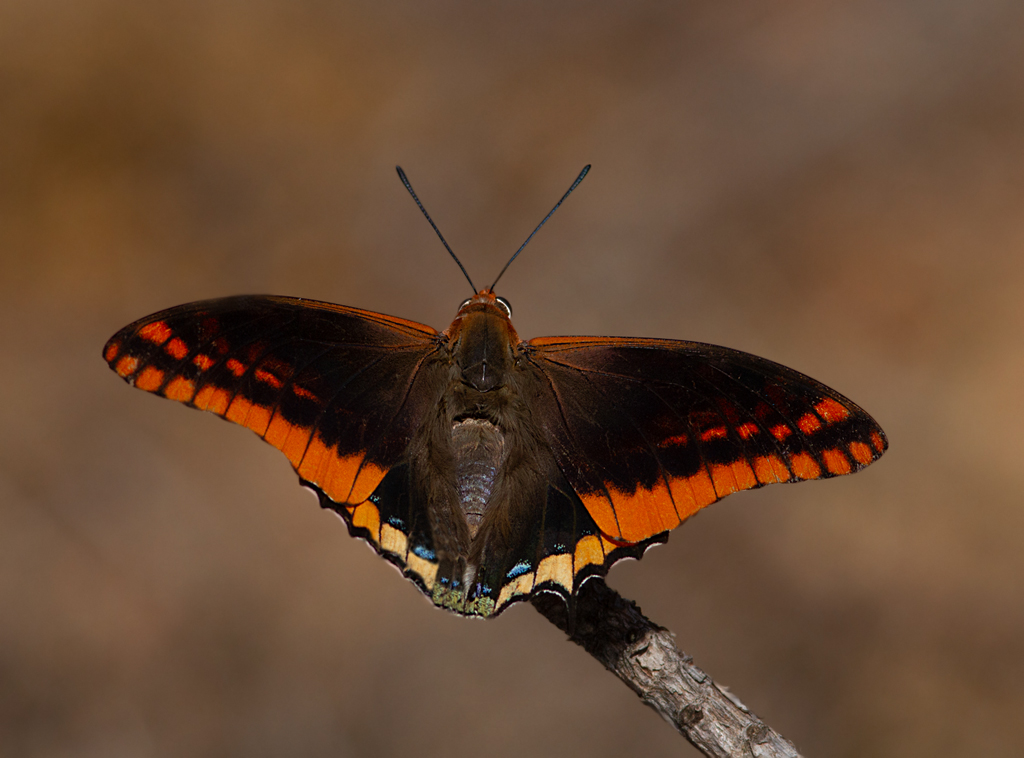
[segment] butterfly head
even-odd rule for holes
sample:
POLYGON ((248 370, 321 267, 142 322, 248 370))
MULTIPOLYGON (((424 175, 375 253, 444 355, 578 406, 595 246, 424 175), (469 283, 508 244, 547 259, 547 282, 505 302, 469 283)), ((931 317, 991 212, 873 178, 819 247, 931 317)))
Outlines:
POLYGON ((454 321, 445 333, 452 339, 462 333, 476 328, 475 324, 488 324, 488 331, 505 334, 514 346, 518 341, 518 337, 511 323, 512 308, 510 304, 505 298, 497 296, 488 288, 465 300, 461 304, 454 321))
POLYGON ((460 306, 457 318, 462 316, 469 311, 482 311, 495 310, 507 319, 511 319, 512 313, 512 309, 509 301, 502 297, 496 296, 490 288, 482 290, 472 297, 464 300, 460 306))

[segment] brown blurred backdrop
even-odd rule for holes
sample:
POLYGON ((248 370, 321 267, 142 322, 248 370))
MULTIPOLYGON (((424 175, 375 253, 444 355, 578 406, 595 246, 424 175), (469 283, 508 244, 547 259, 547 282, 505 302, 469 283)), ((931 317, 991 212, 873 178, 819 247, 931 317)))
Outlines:
POLYGON ((0 756, 695 756, 658 716, 527 606, 486 623, 440 613, 301 490, 285 458, 242 429, 128 388, 100 360, 102 343, 128 321, 181 302, 248 291, 300 295, 384 311, 444 328, 470 290, 393 174, 400 162, 469 271, 486 284, 586 162, 594 171, 501 281, 521 335, 612 334, 698 339, 756 352, 808 373, 862 403, 889 432, 891 451, 856 477, 739 494, 705 511, 640 562, 616 567, 609 582, 677 634, 681 648, 810 756, 1018 755, 1024 695, 1024 464, 1024 214, 1024 9, 1010 0, 741 4, 640 2, 433 2, 0 0, 0 756))

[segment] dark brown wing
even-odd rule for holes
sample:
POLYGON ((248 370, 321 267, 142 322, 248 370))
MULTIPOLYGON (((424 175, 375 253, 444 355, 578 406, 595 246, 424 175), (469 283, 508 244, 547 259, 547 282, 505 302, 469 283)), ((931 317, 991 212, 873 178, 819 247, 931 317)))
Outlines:
POLYGON ((879 458, 888 445, 883 431, 865 411, 832 389, 782 365, 735 350, 700 343, 650 339, 564 337, 531 339, 523 353, 536 373, 540 390, 534 409, 561 468, 603 533, 614 539, 633 544, 674 527, 701 508, 733 492, 774 483, 822 478, 855 472, 879 458))
POLYGON ((442 349, 436 330, 417 323, 362 310, 316 301, 270 296, 245 296, 187 304, 154 314, 123 328, 105 345, 104 356, 111 368, 130 384, 246 426, 285 454, 302 479, 312 483, 338 505, 364 502, 403 454, 426 413, 436 405, 442 385, 436 363, 429 359, 442 349))

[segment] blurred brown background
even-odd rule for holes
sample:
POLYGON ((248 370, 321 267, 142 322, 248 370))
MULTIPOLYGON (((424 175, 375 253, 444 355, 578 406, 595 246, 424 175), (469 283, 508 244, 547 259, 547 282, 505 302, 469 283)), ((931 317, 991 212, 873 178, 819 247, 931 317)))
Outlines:
POLYGON ((245 430, 128 388, 104 366, 99 350, 114 330, 152 311, 194 299, 249 292, 303 295, 387 312, 444 328, 469 289, 394 175, 399 162, 476 280, 486 284, 586 163, 595 170, 501 281, 521 335, 608 334, 689 338, 750 350, 809 373, 863 404, 889 432, 891 452, 859 476, 737 495, 705 511, 642 561, 616 567, 610 583, 677 634, 681 648, 810 756, 1018 755, 1024 694, 1024 464, 1024 214, 1024 10, 1019 2, 662 3, 217 1, 140 4, 126 0, 0 1, 0 756, 696 756, 667 725, 528 606, 487 623, 440 613, 300 488, 285 458, 245 430))

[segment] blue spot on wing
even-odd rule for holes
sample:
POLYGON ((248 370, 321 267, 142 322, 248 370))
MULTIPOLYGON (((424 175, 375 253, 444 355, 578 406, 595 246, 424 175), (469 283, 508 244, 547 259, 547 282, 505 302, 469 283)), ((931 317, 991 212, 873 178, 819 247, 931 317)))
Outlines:
POLYGON ((530 571, 531 567, 530 563, 524 561, 520 561, 512 567, 512 568, 507 574, 507 579, 513 579, 530 571))
POLYGON ((436 553, 425 546, 421 545, 417 545, 413 547, 412 552, 419 557, 428 561, 436 561, 436 553))

